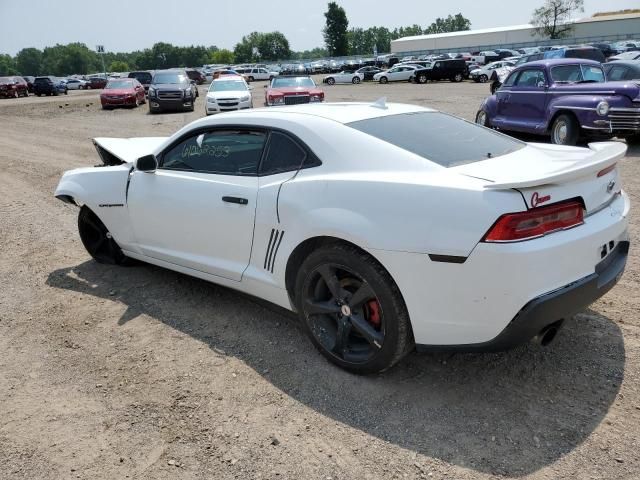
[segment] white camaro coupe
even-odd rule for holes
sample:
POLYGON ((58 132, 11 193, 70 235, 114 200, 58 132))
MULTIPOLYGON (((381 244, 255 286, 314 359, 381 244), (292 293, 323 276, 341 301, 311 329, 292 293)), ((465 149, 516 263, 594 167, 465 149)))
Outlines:
POLYGON ((56 190, 55 197, 79 207, 79 237, 97 262, 123 264, 133 258, 243 291, 297 312, 314 345, 340 367, 359 373, 378 372, 391 366, 411 350, 503 350, 536 338, 542 345, 551 341, 563 321, 597 299, 615 284, 623 272, 629 246, 627 227, 629 200, 622 190, 616 164, 626 153, 625 143, 595 143, 583 148, 526 143, 429 108, 380 102, 372 104, 320 104, 249 110, 196 120, 168 138, 96 138, 94 142, 104 166, 66 171, 56 190))
POLYGON ((323 79, 323 83, 327 83, 329 85, 333 85, 337 83, 357 84, 361 83, 364 79, 364 73, 342 71, 341 72, 328 75, 323 79))

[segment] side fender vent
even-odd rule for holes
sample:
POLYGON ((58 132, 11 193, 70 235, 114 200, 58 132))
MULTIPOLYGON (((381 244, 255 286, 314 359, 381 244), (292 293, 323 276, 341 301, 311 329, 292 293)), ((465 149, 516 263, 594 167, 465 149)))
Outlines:
POLYGON ((264 269, 273 273, 274 266, 278 251, 283 238, 285 232, 274 229, 272 229, 271 232, 267 248, 265 254, 264 265, 264 269))

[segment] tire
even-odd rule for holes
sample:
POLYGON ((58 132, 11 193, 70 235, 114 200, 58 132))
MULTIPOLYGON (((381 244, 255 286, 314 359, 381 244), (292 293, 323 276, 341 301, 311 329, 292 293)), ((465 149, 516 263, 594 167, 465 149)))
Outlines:
POLYGON ((334 85, 335 83, 335 79, 331 77, 330 76, 327 80, 327 84, 330 85, 334 85))
POLYGON ((489 119, 487 112, 481 109, 477 112, 476 116, 475 121, 476 124, 481 125, 485 127, 490 128, 490 124, 489 119))
POLYGON ((41 97, 41 94, 39 93, 35 94, 38 96, 36 97, 41 97))
POLYGON ((361 81, 359 77, 355 77, 352 79, 352 83, 355 84, 359 84, 361 81))
POLYGON ((453 82, 458 83, 463 81, 463 76, 461 73, 457 73, 452 79, 453 82))
POLYGON ((385 269, 371 256, 355 247, 340 243, 335 243, 318 249, 307 257, 298 271, 295 286, 296 305, 303 326, 313 343, 328 360, 347 370, 360 375, 384 371, 402 359, 414 346, 413 338, 408 313, 398 287, 385 269))
POLYGON ((85 248, 95 261, 99 263, 117 265, 123 265, 130 264, 131 260, 124 254, 100 219, 87 207, 83 206, 80 211, 78 218, 78 227, 81 240, 85 248))
POLYGON ((255 81, 253 76, 249 76, 248 78, 248 82, 250 83, 255 81))
POLYGON ((562 145, 575 146, 578 141, 580 130, 580 128, 574 116, 569 114, 560 114, 554 121, 551 128, 551 141, 553 144, 562 145))
POLYGON ((478 77, 478 82, 482 83, 486 83, 488 80, 488 76, 485 74, 483 74, 478 77))
POLYGON ((423 74, 422 74, 417 77, 417 83, 423 84, 427 83, 427 76, 423 74))
POLYGON ((388 82, 388 78, 384 76, 380 78, 379 83, 383 84, 387 84, 388 82))

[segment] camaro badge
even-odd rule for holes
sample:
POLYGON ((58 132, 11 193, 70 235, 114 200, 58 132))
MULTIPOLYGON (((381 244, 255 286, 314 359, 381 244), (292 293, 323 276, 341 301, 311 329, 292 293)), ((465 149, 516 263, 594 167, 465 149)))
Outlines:
POLYGON ((536 207, 541 204, 547 202, 551 199, 551 195, 540 196, 539 192, 534 192, 531 197, 531 206, 535 208, 536 207))

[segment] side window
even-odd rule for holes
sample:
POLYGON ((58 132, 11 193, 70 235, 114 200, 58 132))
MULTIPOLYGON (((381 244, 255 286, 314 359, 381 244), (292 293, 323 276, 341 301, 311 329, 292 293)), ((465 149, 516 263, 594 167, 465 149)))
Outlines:
POLYGON ((301 167, 307 155, 306 151, 288 136, 279 132, 272 132, 269 139, 268 149, 261 166, 260 171, 260 175, 269 175, 281 172, 296 170, 301 167))
POLYGON ((265 133, 256 131, 240 130, 216 130, 191 136, 173 147, 163 155, 161 168, 163 169, 234 175, 256 175, 266 137, 265 133))
POLYGON ((541 70, 533 69, 531 70, 525 70, 521 71, 520 75, 515 84, 516 86, 528 88, 541 88, 541 85, 544 85, 545 79, 543 72, 541 70))
POLYGON ((503 86, 505 86, 509 87, 514 85, 515 81, 519 74, 519 72, 515 72, 511 74, 510 74, 503 84, 503 86))
POLYGON ((564 83, 577 82, 582 81, 582 73, 581 69, 579 65, 559 65, 561 66, 556 66, 551 69, 551 75, 554 82, 564 83))
POLYGON ((614 67, 610 68, 607 76, 607 80, 611 81, 615 81, 624 80, 627 69, 625 67, 619 66, 612 66, 614 67))

